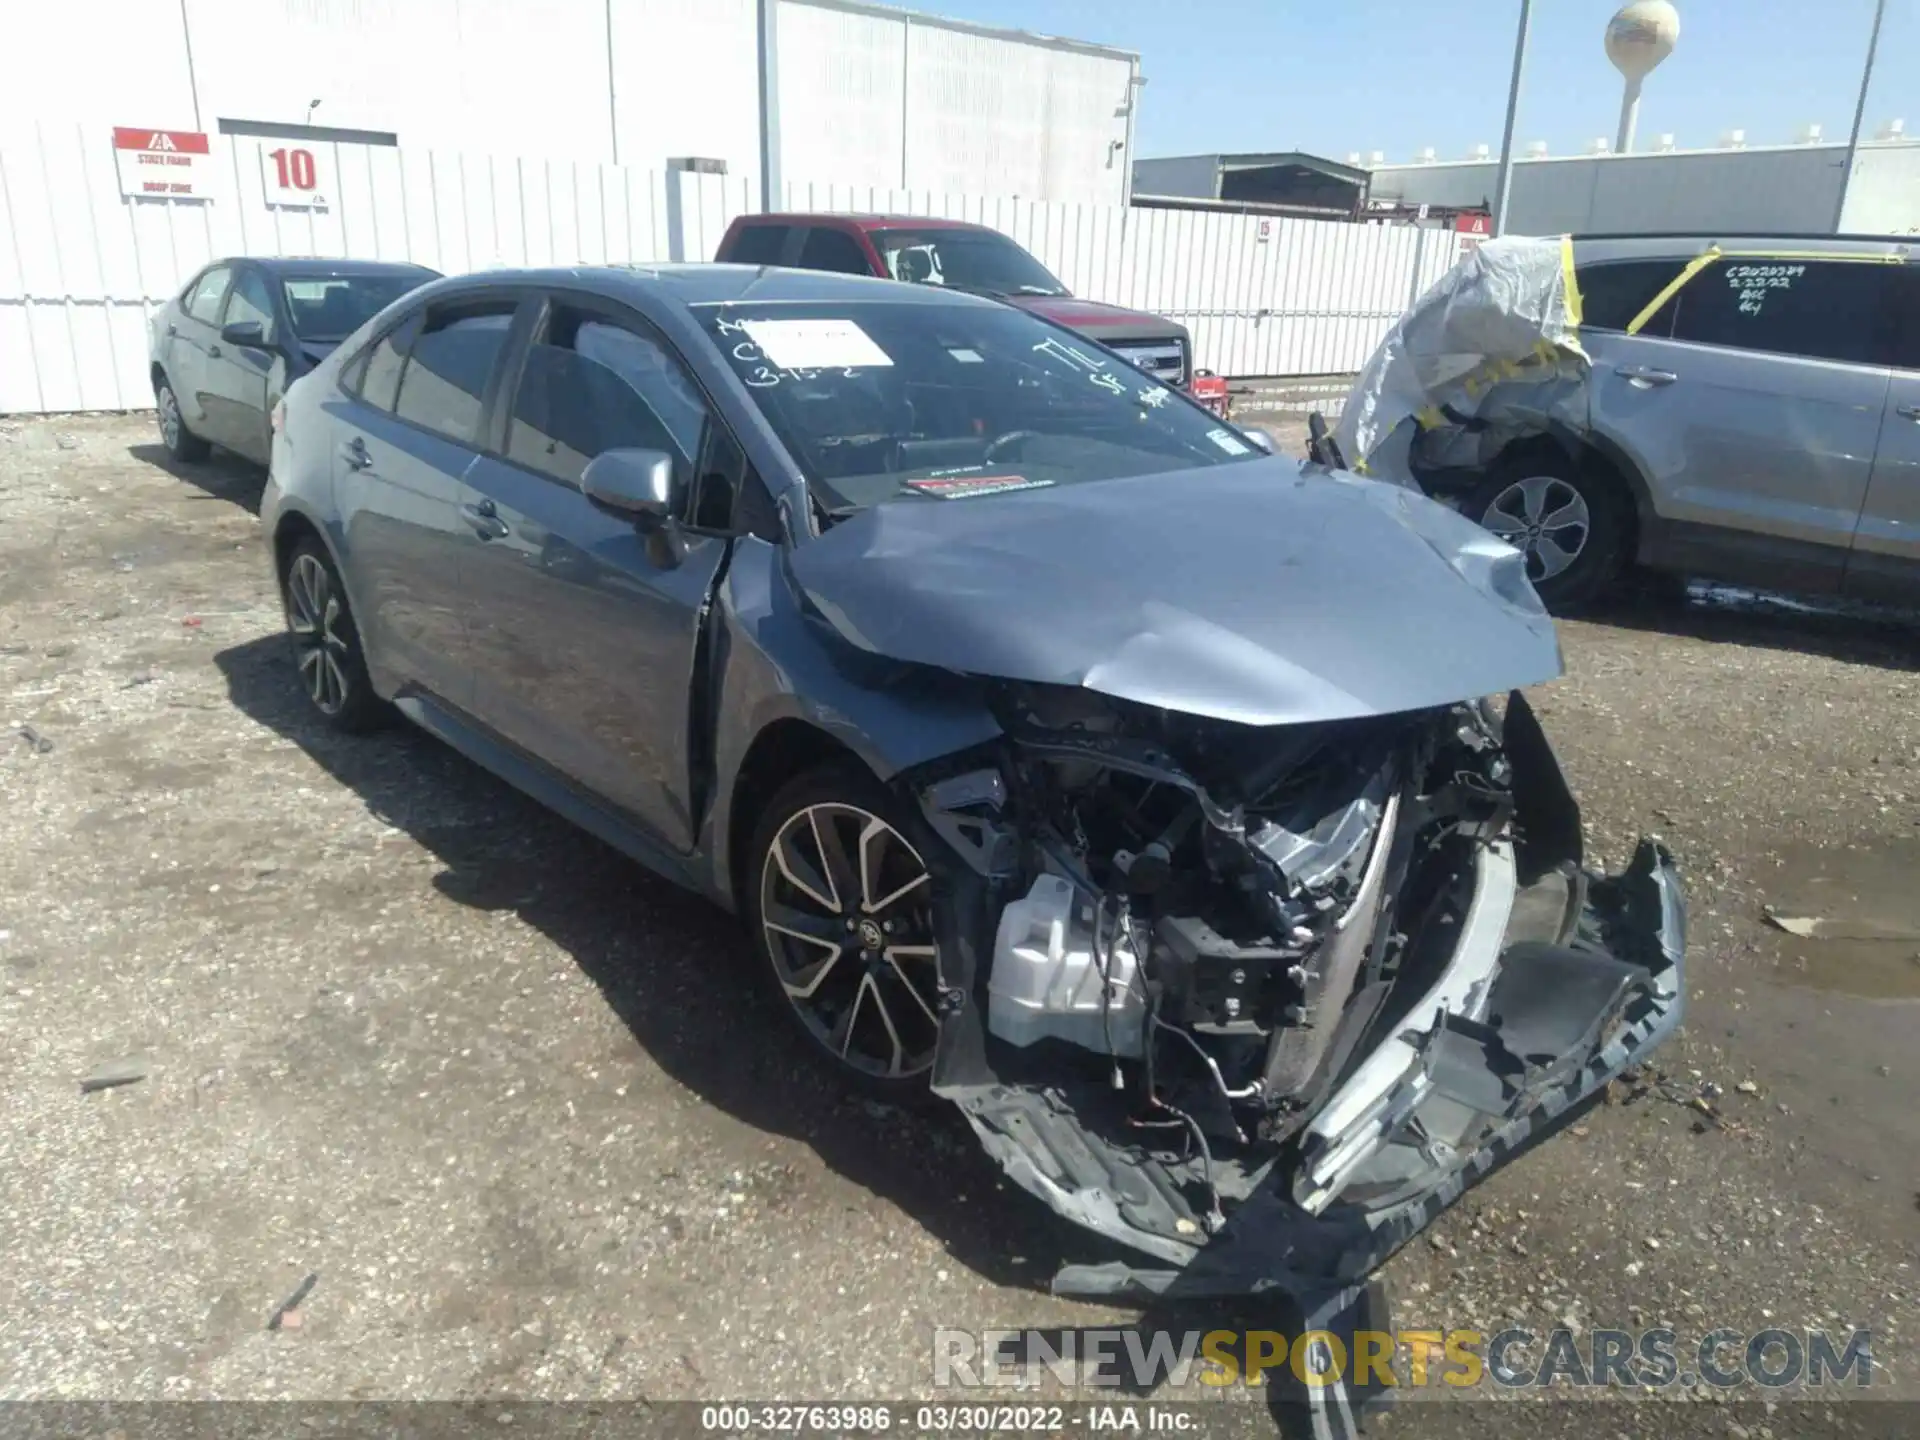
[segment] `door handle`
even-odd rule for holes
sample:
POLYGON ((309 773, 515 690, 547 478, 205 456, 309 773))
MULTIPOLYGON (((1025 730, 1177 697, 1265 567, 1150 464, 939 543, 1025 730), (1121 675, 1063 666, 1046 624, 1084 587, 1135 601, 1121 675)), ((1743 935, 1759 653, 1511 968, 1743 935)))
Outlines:
POLYGON ((178 330, 175 324, 169 323, 166 328, 166 334, 171 337, 178 335, 178 330))
POLYGON ((342 460, 350 469, 357 471, 370 467, 373 462, 363 440, 357 436, 341 445, 339 453, 342 460))
POLYGON ((1615 373, 1623 378, 1650 386, 1664 386, 1674 383, 1678 377, 1674 372, 1637 365, 1617 366, 1615 373))
POLYGON ((219 345, 215 344, 209 346, 207 353, 210 358, 220 358, 223 353, 219 345))
POLYGON ((463 518, 483 541, 503 538, 510 533, 510 527, 499 517, 494 501, 483 498, 480 502, 461 505, 460 512, 463 518))
POLYGON ((1920 405, 1902 405, 1897 408, 1897 414, 1903 418, 1916 422, 1920 422, 1920 405))

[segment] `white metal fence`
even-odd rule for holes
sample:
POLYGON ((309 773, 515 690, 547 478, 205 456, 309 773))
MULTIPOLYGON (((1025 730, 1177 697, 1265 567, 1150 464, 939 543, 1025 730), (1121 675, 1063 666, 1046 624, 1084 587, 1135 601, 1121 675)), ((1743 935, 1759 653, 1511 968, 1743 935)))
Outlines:
MULTIPOLYGON (((290 209, 271 203, 263 187, 259 138, 213 137, 215 189, 211 200, 123 199, 105 128, 46 128, 0 148, 0 414, 120 409, 150 405, 146 320, 207 258, 228 254, 308 255, 411 260, 450 273, 501 266, 710 259, 730 218, 756 207, 757 184, 749 177, 667 174, 622 167, 344 144, 321 146, 333 189, 324 208, 290 209)), ((1193 330, 1197 365, 1231 376, 1327 374, 1356 370, 1400 311, 1454 262, 1459 244, 1450 233, 1403 228, 862 189, 798 182, 787 185, 787 209, 884 211, 969 219, 1001 229, 1031 250, 1079 296, 1173 317, 1193 330)))

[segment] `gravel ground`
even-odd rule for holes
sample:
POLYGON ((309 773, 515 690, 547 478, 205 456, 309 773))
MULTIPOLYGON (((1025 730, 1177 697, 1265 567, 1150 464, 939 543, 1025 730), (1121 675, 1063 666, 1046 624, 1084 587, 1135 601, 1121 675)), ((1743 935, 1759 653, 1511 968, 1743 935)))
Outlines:
MULTIPOLYGON (((0 422, 0 1025, 11 1052, 0 1082, 0 1398, 892 1398, 930 1394, 933 1328, 1120 1324, 1133 1316, 1050 1298, 1044 1283, 1062 1257, 1097 1258, 1089 1243, 1003 1184, 959 1124, 852 1101, 818 1080, 747 990, 743 945, 727 917, 651 878, 422 735, 339 740, 309 725, 293 687, 255 515, 261 475, 229 460, 170 471, 143 416, 0 422), (95 1067, 131 1059, 144 1080, 83 1095, 95 1067), (319 1281, 278 1330, 266 1322, 310 1273, 319 1281)), ((1383 1272, 1401 1325, 1731 1328, 1872 1326, 1877 1369, 1911 1398, 1920 1230, 1920 941, 1891 939, 1920 926, 1920 643, 1898 622, 1721 598, 1638 602, 1563 628, 1569 673, 1537 697, 1585 810, 1591 846, 1617 865, 1643 830, 1663 834, 1683 864, 1694 904, 1690 1023, 1646 1079, 1480 1188, 1383 1272), (1762 923, 1768 904, 1790 918, 1868 913, 1873 925, 1804 940, 1762 923)), ((1381 1419, 1380 1434, 1415 1436, 1915 1433, 1914 1409, 1857 1401, 1813 1410, 1576 1400, 1552 1404, 1406 1404, 1381 1419)), ((1265 1424, 1257 1390, 1225 1397, 1265 1424)))

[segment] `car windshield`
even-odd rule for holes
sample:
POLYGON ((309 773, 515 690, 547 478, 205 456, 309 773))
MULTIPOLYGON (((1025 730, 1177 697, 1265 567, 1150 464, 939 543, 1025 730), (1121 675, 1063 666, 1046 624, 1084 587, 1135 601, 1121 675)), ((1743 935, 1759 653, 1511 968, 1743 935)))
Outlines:
POLYGON ((989 294, 1063 296, 1070 292, 1033 257, 1012 240, 994 231, 932 228, 924 231, 880 230, 869 234, 893 280, 938 285, 989 294))
POLYGON ((340 342, 392 302, 425 282, 425 274, 396 274, 296 277, 283 280, 283 288, 296 335, 303 341, 323 344, 340 342))
POLYGON ((1259 455, 1253 444, 1171 389, 1097 345, 1016 309, 979 303, 916 301, 701 304, 695 312, 830 511, 845 512, 895 500, 949 500, 1236 462, 1259 455))

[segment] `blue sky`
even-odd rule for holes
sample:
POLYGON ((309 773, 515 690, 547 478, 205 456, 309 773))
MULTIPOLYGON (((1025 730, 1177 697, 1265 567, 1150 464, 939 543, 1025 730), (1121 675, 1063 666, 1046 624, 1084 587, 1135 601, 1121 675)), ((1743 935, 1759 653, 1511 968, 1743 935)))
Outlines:
MULTIPOLYGON (((986 23, 1104 43, 1139 52, 1147 80, 1136 138, 1137 156, 1245 150, 1305 150, 1340 159, 1355 149, 1405 161, 1429 144, 1444 158, 1463 158, 1477 142, 1499 147, 1519 0, 1074 0, 900 0, 911 8, 986 23)), ((1647 81, 1639 126, 1642 147, 1669 131, 1682 147, 1713 145, 1724 129, 1744 128, 1748 144, 1787 143, 1809 122, 1820 122, 1828 138, 1845 140, 1874 12, 1870 0, 1678 0, 1683 32, 1675 54, 1647 81)), ((1622 81, 1602 53, 1601 34, 1620 0, 1536 0, 1515 148, 1543 138, 1555 154, 1576 153, 1616 129, 1622 81)), ((1920 0, 1889 0, 1867 112, 1866 133, 1897 115, 1920 134, 1920 0)))

